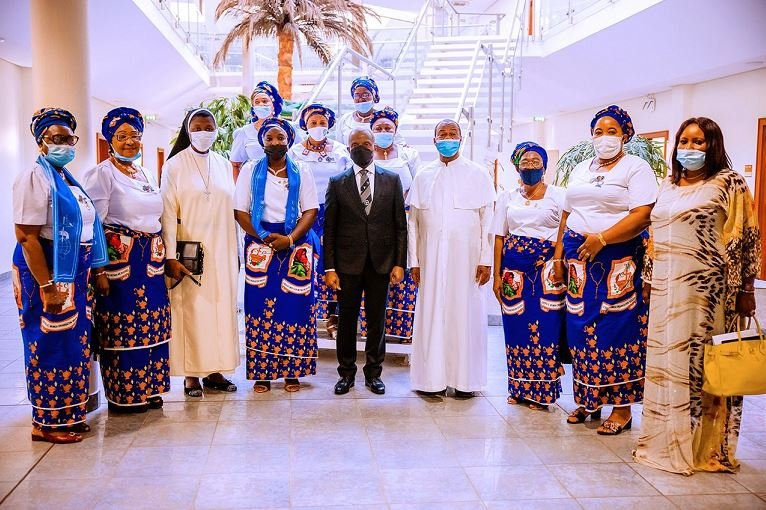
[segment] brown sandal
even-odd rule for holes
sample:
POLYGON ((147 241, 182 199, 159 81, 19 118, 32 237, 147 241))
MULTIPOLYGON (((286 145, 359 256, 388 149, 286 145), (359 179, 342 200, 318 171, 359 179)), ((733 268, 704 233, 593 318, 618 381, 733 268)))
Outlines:
POLYGON ((286 378, 285 381, 285 385, 284 387, 285 391, 290 392, 298 392, 300 389, 300 383, 299 379, 295 378, 286 378))
POLYGON ((576 410, 569 414, 566 420, 568 424, 577 424, 584 423, 589 416, 592 421, 597 420, 601 418, 601 408, 593 412, 589 412, 583 407, 578 407, 576 410))
POLYGON ((507 403, 511 405, 523 405, 527 406, 530 410, 547 411, 548 409, 548 405, 540 404, 536 402, 521 398, 517 398, 512 396, 508 396, 507 403))
POLYGON ((256 393, 264 393, 269 392, 271 388, 270 381, 256 381, 254 384, 253 388, 256 393))
POLYGON ((55 444, 69 444, 78 443, 83 440, 82 436, 78 433, 70 431, 48 431, 41 429, 35 428, 31 435, 32 441, 37 442, 47 442, 55 444))
POLYGON ((618 435, 625 430, 630 430, 632 427, 632 416, 626 423, 621 425, 618 423, 609 419, 603 422, 601 426, 597 430, 597 434, 607 436, 614 436, 618 435))

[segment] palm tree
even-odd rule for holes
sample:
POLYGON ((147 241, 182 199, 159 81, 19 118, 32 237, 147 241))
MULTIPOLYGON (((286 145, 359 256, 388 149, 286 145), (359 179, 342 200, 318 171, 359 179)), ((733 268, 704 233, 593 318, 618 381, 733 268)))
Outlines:
POLYGON ((232 44, 241 39, 244 53, 252 40, 258 37, 276 37, 278 41, 278 66, 277 85, 281 94, 287 99, 292 98, 292 70, 293 54, 296 46, 301 59, 301 42, 305 41, 309 48, 315 52, 324 64, 328 64, 332 57, 329 41, 335 39, 346 43, 362 54, 371 55, 372 41, 367 32, 366 15, 379 18, 373 10, 352 0, 222 0, 216 10, 216 20, 228 15, 239 20, 226 36, 214 59, 214 66, 222 64, 232 44))

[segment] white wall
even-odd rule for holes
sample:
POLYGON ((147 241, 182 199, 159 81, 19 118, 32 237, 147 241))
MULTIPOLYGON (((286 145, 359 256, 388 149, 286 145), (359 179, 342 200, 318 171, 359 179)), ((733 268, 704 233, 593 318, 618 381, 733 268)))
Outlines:
MULTIPOLYGON (((0 132, 0 155, 5 185, 0 186, 0 275, 10 270, 12 255, 16 243, 13 224, 12 205, 12 183, 19 172, 33 163, 38 154, 38 149, 29 130, 29 124, 33 112, 43 105, 32 105, 32 68, 23 68, 0 58, 0 119, 3 119, 3 128, 0 132)), ((169 142, 174 130, 156 123, 149 123, 146 127, 143 140, 144 148, 144 166, 155 175, 157 170, 156 149, 162 146, 169 153, 169 142)), ((93 97, 91 107, 93 128, 100 130, 102 117, 115 106, 93 97)), ((96 133, 85 133, 77 131, 79 137, 88 136, 96 137, 96 133)), ((124 105, 135 107, 141 111, 141 105, 124 105)))
MULTIPOLYGON (((744 165, 755 165, 758 119, 766 116, 766 67, 757 70, 690 85, 679 85, 671 90, 655 94, 656 106, 654 111, 641 110, 645 97, 627 99, 615 98, 614 102, 628 111, 632 118, 637 133, 668 130, 670 138, 668 149, 669 154, 678 126, 688 117, 708 116, 719 124, 723 132, 727 151, 736 171, 744 172, 744 165)), ((549 149, 558 150, 562 153, 576 143, 590 136, 589 125, 594 113, 605 105, 595 105, 589 109, 548 118, 542 123, 528 123, 514 126, 513 145, 525 140, 534 140, 549 149)), ((748 178, 751 188, 755 180, 748 178)))

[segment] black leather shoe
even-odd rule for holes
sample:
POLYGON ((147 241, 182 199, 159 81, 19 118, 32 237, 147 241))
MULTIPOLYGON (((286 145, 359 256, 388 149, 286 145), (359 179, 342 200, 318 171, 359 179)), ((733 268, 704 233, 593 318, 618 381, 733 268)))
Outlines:
POLYGON ((337 382, 334 388, 334 393, 337 395, 342 395, 348 393, 351 388, 354 387, 355 383, 354 379, 351 377, 341 377, 337 382))
POLYGON ((381 395, 385 393, 385 385, 379 377, 373 377, 365 380, 365 384, 372 392, 376 394, 381 395))
POLYGON ((470 392, 466 392, 455 389, 454 396, 455 399, 459 399, 463 400, 468 399, 476 397, 475 396, 474 392, 468 391, 470 392))

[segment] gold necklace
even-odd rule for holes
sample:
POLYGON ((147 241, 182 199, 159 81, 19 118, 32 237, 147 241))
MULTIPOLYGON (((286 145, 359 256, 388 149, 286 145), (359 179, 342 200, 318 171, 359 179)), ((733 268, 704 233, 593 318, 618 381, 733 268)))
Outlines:
POLYGON ((133 169, 132 163, 128 164, 123 163, 118 161, 114 156, 110 156, 110 160, 116 168, 128 177, 135 178, 136 174, 137 174, 137 170, 133 169))
POLYGON ((621 152, 612 158, 605 160, 600 159, 602 158, 597 158, 598 162, 598 168, 601 168, 606 167, 616 162, 624 156, 624 151, 619 151, 621 152))
POLYGON ((538 191, 543 190, 544 192, 545 187, 543 183, 539 183, 536 187, 531 196, 527 195, 526 191, 523 187, 520 188, 522 197, 526 199, 525 206, 529 206, 532 200, 538 199, 538 191))

